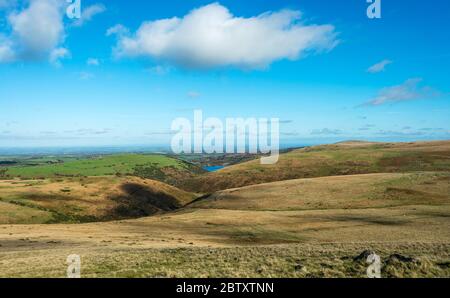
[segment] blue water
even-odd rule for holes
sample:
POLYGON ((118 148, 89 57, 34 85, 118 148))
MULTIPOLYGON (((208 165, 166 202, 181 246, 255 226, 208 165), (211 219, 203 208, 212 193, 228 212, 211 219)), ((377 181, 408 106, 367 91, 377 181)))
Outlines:
POLYGON ((209 172, 212 172, 217 171, 224 168, 224 166, 207 166, 203 167, 203 169, 209 172))

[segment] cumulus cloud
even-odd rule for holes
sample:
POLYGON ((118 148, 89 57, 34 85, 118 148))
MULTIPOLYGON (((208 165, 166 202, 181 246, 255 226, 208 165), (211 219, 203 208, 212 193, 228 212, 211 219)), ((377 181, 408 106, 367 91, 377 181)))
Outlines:
MULTIPOLYGON (((17 61, 26 61, 47 60, 56 65, 60 65, 59 59, 70 57, 70 54, 68 50, 60 46, 65 37, 65 33, 63 21, 64 13, 63 6, 64 2, 57 0, 29 0, 28 5, 19 10, 14 10, 7 15, 6 19, 10 30, 9 35, 0 35, 0 63, 5 63, 17 61)), ((1 1, 1 5, 7 5, 7 3, 13 3, 14 1, 1 1)))
POLYGON ((120 33, 114 53, 119 57, 146 57, 158 60, 163 60, 182 67, 199 69, 225 67, 236 67, 248 69, 260 69, 269 66, 272 62, 283 59, 296 60, 311 52, 315 52, 333 49, 337 44, 335 28, 331 25, 306 25, 301 22, 301 15, 300 11, 286 10, 265 13, 258 16, 247 18, 233 16, 227 8, 217 3, 213 3, 193 10, 182 18, 175 17, 168 19, 144 22, 134 34, 127 34, 123 26, 119 25, 108 30, 107 35, 120 33))
POLYGON ((61 8, 60 2, 56 0, 32 0, 28 8, 20 12, 11 14, 8 18, 12 28, 12 37, 17 43, 19 54, 23 59, 40 59, 49 55, 53 51, 64 37, 63 14, 61 8))
POLYGON ((73 22, 73 26, 80 27, 84 25, 86 23, 92 20, 93 17, 106 11, 106 7, 102 4, 96 4, 83 8, 81 13, 81 17, 73 22))
POLYGON ((428 87, 419 87, 419 83, 423 80, 419 78, 417 78, 406 80, 403 84, 386 88, 380 90, 378 96, 369 101, 365 105, 373 106, 377 106, 389 103, 391 103, 421 99, 429 98, 437 96, 438 92, 435 91, 428 87))
POLYGON ((386 66, 393 63, 392 61, 388 60, 384 60, 368 68, 367 72, 372 73, 377 73, 385 71, 386 66))

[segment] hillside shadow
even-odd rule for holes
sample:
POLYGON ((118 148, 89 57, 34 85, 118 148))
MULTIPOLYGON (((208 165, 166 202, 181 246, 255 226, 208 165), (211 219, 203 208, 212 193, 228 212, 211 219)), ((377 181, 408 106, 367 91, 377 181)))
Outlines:
POLYGON ((399 226, 406 225, 412 221, 408 220, 407 220, 399 218, 391 218, 375 216, 369 216, 349 215, 338 215, 334 216, 326 217, 329 219, 340 222, 359 222, 367 224, 371 224, 389 226, 399 226))
POLYGON ((120 204, 111 210, 109 216, 113 218, 131 218, 142 217, 156 214, 160 212, 164 212, 173 211, 182 207, 179 201, 173 196, 136 183, 124 183, 120 188, 123 192, 123 194, 108 198, 120 204))

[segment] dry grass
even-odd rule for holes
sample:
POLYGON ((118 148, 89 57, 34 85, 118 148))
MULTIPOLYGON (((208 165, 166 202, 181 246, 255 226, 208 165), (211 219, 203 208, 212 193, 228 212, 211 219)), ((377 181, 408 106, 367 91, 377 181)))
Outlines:
POLYGON ((294 277, 323 276, 337 277, 342 276, 363 276, 365 265, 353 262, 352 258, 365 249, 373 249, 387 259, 389 255, 397 253, 420 259, 418 263, 391 265, 389 276, 450 276, 448 265, 450 253, 450 207, 411 206, 406 208, 387 208, 356 210, 288 211, 272 211, 194 210, 130 221, 76 225, 24 225, 0 226, 0 276, 47 276, 64 277, 65 259, 69 254, 78 254, 83 258, 83 276, 123 277, 162 276, 197 277, 216 277, 220 276, 235 277, 275 276, 294 277))
POLYGON ((58 249, 15 252, 0 255, 0 277, 66 277, 66 259, 69 254, 79 253, 82 262, 81 271, 82 277, 251 277, 366 277, 367 264, 352 259, 368 248, 375 250, 383 258, 382 277, 450 277, 450 245, 442 243, 398 243, 392 244, 383 243, 311 244, 293 244, 285 245, 219 248, 134 248, 130 247, 116 248, 105 245, 91 248, 58 249), (399 254, 413 258, 410 262, 397 261, 392 255, 399 254))
POLYGON ((292 180, 249 186, 241 188, 221 191, 193 203, 189 207, 198 208, 228 209, 243 210, 300 210, 335 209, 380 208, 407 205, 437 205, 450 203, 450 173, 444 172, 420 172, 416 173, 395 173, 340 176, 292 180))
POLYGON ((180 182, 179 186, 185 189, 198 192, 209 193, 221 190, 251 185, 292 179, 361 174, 376 173, 391 173, 425 171, 450 171, 450 141, 440 141, 436 142, 394 143, 381 143, 347 142, 330 145, 317 146, 297 150, 281 155, 278 163, 273 165, 261 165, 259 160, 255 160, 225 168, 219 171, 203 175, 180 182))
MULTIPOLYGON (((91 178, 81 181, 76 180, 12 181, 0 182, 0 192, 3 197, 0 216, 14 218, 20 213, 40 217, 48 214, 35 214, 37 208, 15 209, 18 205, 6 203, 17 195, 28 196, 22 199, 47 209, 70 210, 74 206, 97 216, 126 202, 133 210, 142 210, 141 199, 150 197, 149 206, 158 210, 154 216, 136 219, 79 224, 30 225, 0 224, 0 276, 7 277, 43 276, 52 277, 65 277, 66 257, 71 254, 79 254, 82 259, 82 275, 88 277, 364 277, 367 264, 353 259, 366 249, 377 251, 383 258, 383 277, 450 277, 450 177, 448 167, 449 142, 402 144, 365 144, 353 142, 300 150, 283 155, 280 166, 267 170, 252 162, 227 169, 211 177, 225 177, 236 175, 236 168, 247 173, 255 173, 254 181, 261 181, 282 173, 289 174, 291 166, 294 176, 300 173, 319 174, 332 172, 336 174, 349 169, 353 171, 401 170, 409 173, 386 173, 363 175, 349 175, 285 181, 226 190, 194 201, 193 195, 158 182, 129 178, 91 178), (35 194, 59 195, 50 199, 35 194), (176 208, 186 204, 186 208, 176 208)), ((232 184, 245 175, 231 179, 232 184)))
POLYGON ((100 221, 124 218, 132 218, 151 215, 163 211, 173 210, 183 206, 195 199, 194 195, 157 181, 132 177, 118 177, 110 176, 108 177, 68 178, 33 180, 0 180, 0 200, 2 208, 0 208, 0 223, 43 223, 100 221))
POLYGON ((448 265, 450 250, 450 205, 443 203, 428 205, 425 199, 422 204, 372 208, 305 210, 286 211, 281 208, 277 211, 239 210, 191 208, 145 218, 123 221, 70 225, 0 225, 0 276, 64 276, 65 258, 70 254, 78 254, 82 256, 85 276, 132 277, 152 276, 207 277, 249 277, 262 276, 266 277, 363 276, 365 265, 351 259, 365 249, 375 250, 386 258, 384 275, 393 277, 450 276, 448 265), (417 262, 409 263, 389 261, 389 256, 396 253, 417 258, 417 262))

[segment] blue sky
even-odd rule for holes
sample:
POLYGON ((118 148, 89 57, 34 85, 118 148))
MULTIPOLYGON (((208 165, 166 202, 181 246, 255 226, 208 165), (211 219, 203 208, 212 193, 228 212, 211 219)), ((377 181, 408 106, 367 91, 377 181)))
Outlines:
POLYGON ((444 0, 426 1, 410 0, 382 1, 382 19, 369 19, 366 14, 367 4, 365 0, 334 1, 302 0, 197 1, 185 0, 149 1, 81 0, 82 19, 68 19, 59 0, 42 0, 26 1, 0 0, 0 147, 56 146, 151 145, 169 145, 171 122, 178 117, 193 118, 193 109, 202 109, 205 117, 277 117, 281 119, 281 137, 284 144, 306 144, 351 139, 402 141, 430 139, 450 139, 450 17, 450 3, 444 0), (223 16, 228 29, 213 31, 205 20, 212 17, 216 23, 223 16), (152 35, 163 19, 169 19, 171 27, 152 35))

